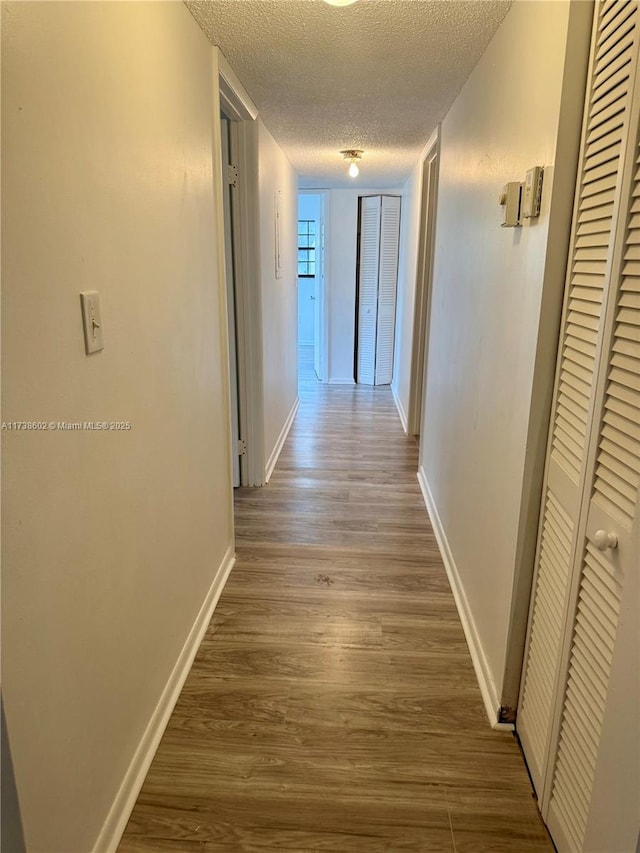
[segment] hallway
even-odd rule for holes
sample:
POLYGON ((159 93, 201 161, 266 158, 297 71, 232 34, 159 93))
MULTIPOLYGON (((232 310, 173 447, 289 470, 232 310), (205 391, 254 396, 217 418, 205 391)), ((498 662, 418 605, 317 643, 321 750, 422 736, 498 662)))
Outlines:
POLYGON ((389 388, 341 387, 303 383, 300 409, 268 488, 236 491, 236 541, 238 558, 146 780, 119 849, 121 853, 148 851, 319 850, 350 851, 551 851, 515 738, 489 728, 460 623, 416 480, 417 446, 402 431, 389 388))

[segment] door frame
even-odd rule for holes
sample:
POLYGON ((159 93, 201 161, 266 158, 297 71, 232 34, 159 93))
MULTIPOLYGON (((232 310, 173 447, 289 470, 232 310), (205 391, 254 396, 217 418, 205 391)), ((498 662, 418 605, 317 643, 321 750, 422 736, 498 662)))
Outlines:
POLYGON ((236 298, 235 267, 233 255, 233 248, 235 240, 235 232, 232 214, 232 193, 233 189, 225 175, 232 162, 231 153, 231 121, 222 110, 220 115, 223 177, 222 185, 223 195, 224 226, 227 311, 227 339, 229 370, 229 395, 231 418, 231 445, 232 475, 234 488, 241 485, 240 467, 243 459, 240 450, 240 429, 238 391, 239 387, 236 321, 236 298))
POLYGON ((429 327, 430 321, 434 255, 440 149, 440 126, 439 124, 426 147, 422 163, 420 220, 414 306, 414 320, 407 423, 409 435, 420 435, 422 428, 427 372, 429 327))
MULTIPOLYGON (((264 408, 262 328, 261 311, 259 241, 258 148, 257 109, 220 50, 214 47, 214 78, 218 80, 219 104, 214 104, 215 118, 213 123, 214 143, 217 150, 221 150, 219 115, 221 111, 230 121, 231 158, 238 169, 239 179, 232 196, 232 225, 234 237, 233 255, 236 291, 236 316, 238 375, 238 404, 240 424, 240 440, 244 441, 245 451, 240 458, 240 478, 242 486, 262 486, 265 482, 263 412, 264 408)), ((222 213, 222 195, 224 179, 221 167, 216 172, 220 184, 216 199, 220 212, 219 222, 223 222, 222 213)), ((217 234, 219 265, 224 265, 224 234, 217 234)), ((231 404, 228 398, 229 419, 231 417, 231 404)), ((225 292, 224 316, 226 316, 226 296, 225 292)))

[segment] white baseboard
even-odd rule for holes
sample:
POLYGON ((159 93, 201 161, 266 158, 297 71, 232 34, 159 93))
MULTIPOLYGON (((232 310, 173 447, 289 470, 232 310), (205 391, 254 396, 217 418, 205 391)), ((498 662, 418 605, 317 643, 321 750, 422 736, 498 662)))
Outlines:
POLYGON ((395 387, 392 382, 391 386, 391 390, 394 401, 405 433, 408 434, 408 418, 401 401, 396 391, 395 387))
POLYGON ((235 556, 231 545, 227 551, 211 585, 142 737, 93 848, 93 853, 115 853, 165 729, 168 723, 201 642, 235 561, 235 556))
POLYGON ((356 384, 354 378, 347 378, 333 377, 328 379, 327 384, 340 385, 352 385, 356 384))
POLYGON ((288 434, 298 409, 300 402, 299 398, 297 398, 284 424, 275 446, 267 462, 265 470, 265 484, 268 483, 275 467, 283 446, 288 434))
POLYGON ((421 465, 418 472, 418 479, 423 496, 432 524, 466 638, 489 722, 494 730, 514 731, 513 724, 499 722, 500 702, 494 681, 456 565, 432 494, 427 481, 424 470, 421 465))

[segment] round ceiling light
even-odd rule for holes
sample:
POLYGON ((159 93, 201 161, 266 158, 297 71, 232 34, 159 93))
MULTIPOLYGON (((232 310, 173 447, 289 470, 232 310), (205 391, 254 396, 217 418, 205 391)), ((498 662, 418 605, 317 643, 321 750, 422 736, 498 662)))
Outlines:
POLYGON ((358 1, 356 0, 323 0, 330 5, 337 6, 348 6, 358 1))

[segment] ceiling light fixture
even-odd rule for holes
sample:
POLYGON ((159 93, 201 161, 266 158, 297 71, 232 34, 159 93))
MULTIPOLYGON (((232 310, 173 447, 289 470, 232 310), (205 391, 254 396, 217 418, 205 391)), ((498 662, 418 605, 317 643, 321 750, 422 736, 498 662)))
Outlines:
POLYGON ((357 177, 359 173, 359 168, 357 163, 362 157, 363 151, 359 149, 348 149, 340 152, 343 156, 345 161, 349 161, 350 165, 348 171, 349 176, 353 178, 357 177))
POLYGON ((348 6, 358 1, 356 0, 323 0, 330 5, 337 6, 348 6))

